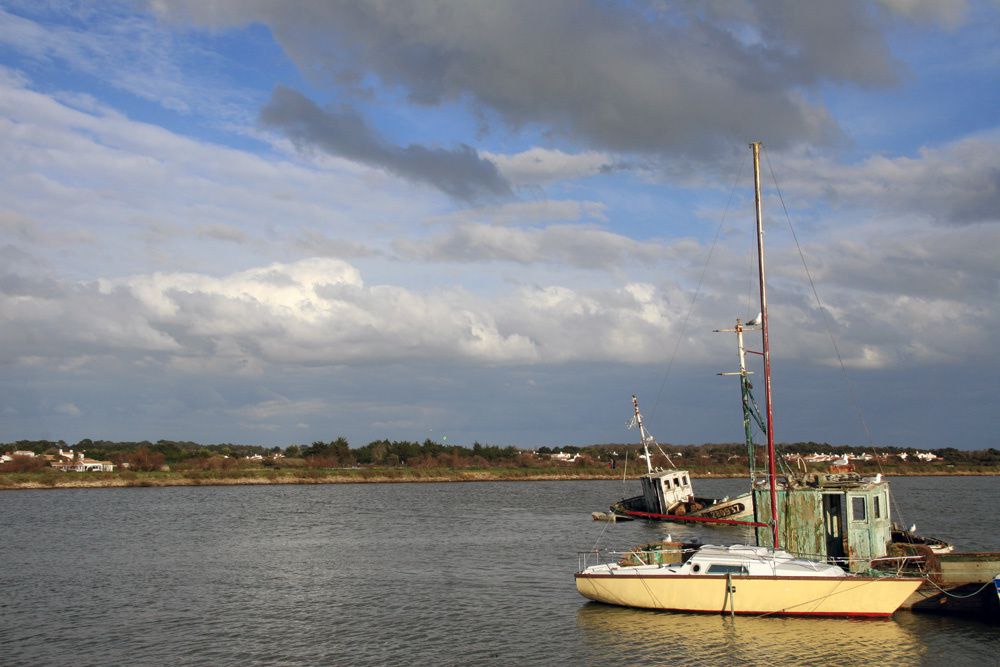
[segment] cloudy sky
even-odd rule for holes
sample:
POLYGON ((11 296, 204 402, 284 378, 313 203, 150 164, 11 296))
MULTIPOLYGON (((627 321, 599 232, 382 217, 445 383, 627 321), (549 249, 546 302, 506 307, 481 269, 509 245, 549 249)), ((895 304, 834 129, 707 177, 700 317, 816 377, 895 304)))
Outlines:
POLYGON ((1000 5, 996 0, 774 1, 449 0, 52 2, 0 1, 0 439, 176 439, 282 445, 346 436, 355 447, 380 438, 530 446, 635 441, 625 425, 636 392, 651 430, 662 442, 738 442, 742 431, 737 380, 716 375, 738 364, 733 336, 711 332, 756 314, 750 140, 762 140, 777 440, 970 448, 999 447, 1000 359, 995 347, 1000 289, 1000 5))

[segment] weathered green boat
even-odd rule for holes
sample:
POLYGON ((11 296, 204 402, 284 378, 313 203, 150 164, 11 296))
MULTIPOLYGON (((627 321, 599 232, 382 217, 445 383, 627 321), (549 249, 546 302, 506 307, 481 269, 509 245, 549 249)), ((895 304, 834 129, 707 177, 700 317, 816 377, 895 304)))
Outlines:
POLYGON ((833 467, 827 472, 792 471, 783 459, 778 459, 784 474, 755 470, 754 424, 765 435, 767 422, 758 409, 747 367, 743 331, 756 329, 757 322, 753 319, 745 325, 737 318, 735 328, 720 331, 736 334, 739 352, 739 371, 719 374, 740 377, 745 434, 751 479, 756 537, 760 545, 776 539, 785 550, 801 557, 839 564, 854 573, 875 570, 895 574, 924 576, 927 581, 901 606, 916 611, 969 614, 1000 622, 1000 595, 994 581, 1000 574, 1000 553, 959 553, 943 540, 920 536, 893 523, 889 482, 880 474, 864 478, 849 466, 833 467), (772 499, 776 507, 777 525, 769 523, 772 499), (769 479, 776 479, 773 491, 769 479))

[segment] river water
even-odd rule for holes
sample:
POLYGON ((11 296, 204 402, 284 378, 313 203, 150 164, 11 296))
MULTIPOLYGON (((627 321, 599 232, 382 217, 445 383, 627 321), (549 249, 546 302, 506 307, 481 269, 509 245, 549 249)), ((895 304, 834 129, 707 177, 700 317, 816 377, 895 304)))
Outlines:
MULTIPOLYGON (((15 491, 0 493, 0 665, 761 665, 996 664, 1000 651, 1000 625, 974 619, 941 618, 898 611, 892 621, 759 618, 674 614, 617 608, 586 601, 576 593, 573 578, 579 551, 629 546, 666 536, 699 537, 709 543, 744 542, 744 528, 593 522, 589 515, 624 495, 622 481, 149 488, 15 491)), ((1000 550, 1000 478, 893 478, 894 499, 905 523, 917 523, 919 532, 953 540, 963 550, 1000 550)), ((727 495, 746 487, 745 480, 694 480, 700 495, 727 495)))

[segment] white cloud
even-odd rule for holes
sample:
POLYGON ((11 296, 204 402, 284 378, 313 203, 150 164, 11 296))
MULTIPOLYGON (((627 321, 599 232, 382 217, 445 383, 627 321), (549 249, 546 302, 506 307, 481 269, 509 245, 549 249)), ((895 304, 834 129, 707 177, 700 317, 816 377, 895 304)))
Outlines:
POLYGON ((210 73, 219 69, 219 56, 201 48, 195 40, 186 39, 184 34, 166 29, 149 15, 128 13, 128 6, 108 2, 101 9, 77 7, 76 14, 57 6, 40 7, 28 5, 26 14, 20 16, 0 9, 0 42, 26 56, 41 62, 53 63, 70 70, 99 78, 107 84, 175 112, 205 114, 218 123, 250 124, 254 115, 249 110, 250 93, 216 81, 210 73), (192 70, 191 63, 198 63, 202 66, 192 70), (86 23, 86 30, 77 27, 82 22, 86 23), (217 67, 204 67, 210 63, 217 67))
POLYGON ((318 164, 296 164, 187 138, 158 127, 133 121, 103 107, 73 108, 29 88, 19 74, 0 67, 0 151, 8 158, 0 164, 0 198, 7 210, 0 210, 0 238, 33 255, 50 258, 58 251, 58 263, 66 272, 86 279, 144 272, 151 264, 158 269, 224 272, 265 262, 284 250, 299 256, 305 253, 356 256, 375 254, 378 242, 370 233, 380 229, 387 234, 435 209, 434 198, 423 197, 402 183, 342 161, 318 164), (370 197, 373 187, 385 196, 370 197))
POLYGON ((14 284, 0 299, 5 319, 5 355, 54 362, 86 352, 96 365, 108 354, 139 367, 158 360, 184 372, 239 374, 272 366, 327 365, 444 359, 489 363, 548 363, 576 359, 647 359, 672 324, 660 305, 661 297, 652 285, 632 284, 619 289, 579 291, 567 287, 523 288, 493 302, 456 289, 420 293, 393 285, 365 285, 357 269, 340 260, 317 258, 286 264, 274 264, 220 277, 188 273, 159 273, 101 281, 93 285, 58 284, 43 295, 14 284), (47 341, 44 349, 13 332, 29 331, 47 341))

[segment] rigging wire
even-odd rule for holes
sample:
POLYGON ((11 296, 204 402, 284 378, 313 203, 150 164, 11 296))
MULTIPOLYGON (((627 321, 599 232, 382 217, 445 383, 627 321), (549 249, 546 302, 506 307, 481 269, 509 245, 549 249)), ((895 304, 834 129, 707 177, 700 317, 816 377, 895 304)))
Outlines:
POLYGON ((607 521, 601 531, 597 538, 591 551, 592 552, 599 554, 599 546, 598 546, 603 538, 605 533, 612 522, 611 521, 607 521))
MULTIPOLYGON (((856 410, 867 440, 868 446, 872 451, 880 473, 884 473, 881 462, 876 454, 872 435, 867 421, 863 412, 858 394, 848 372, 834 334, 827 309, 823 305, 793 225, 779 185, 767 152, 764 151, 765 159, 790 231, 805 272, 825 329, 833 348, 852 402, 856 410)), ((905 525, 905 521, 890 487, 889 492, 893 503, 896 507, 901 521, 905 525)))
POLYGON ((821 315, 821 318, 836 355, 840 367, 842 371, 863 428, 870 446, 873 446, 871 433, 864 415, 853 384, 850 380, 845 364, 831 327, 829 315, 820 298, 814 280, 810 271, 793 225, 770 161, 768 156, 765 152, 765 157, 784 213, 812 292, 821 315))
POLYGON ((730 194, 720 222, 715 232, 713 240, 701 271, 697 285, 686 314, 682 322, 681 331, 677 338, 665 372, 655 398, 650 416, 651 421, 655 416, 659 405, 668 379, 672 370, 680 345, 683 340, 687 330, 688 323, 701 291, 711 259, 723 229, 735 195, 736 187, 736 179, 746 163, 746 158, 734 168, 729 190, 730 194))

